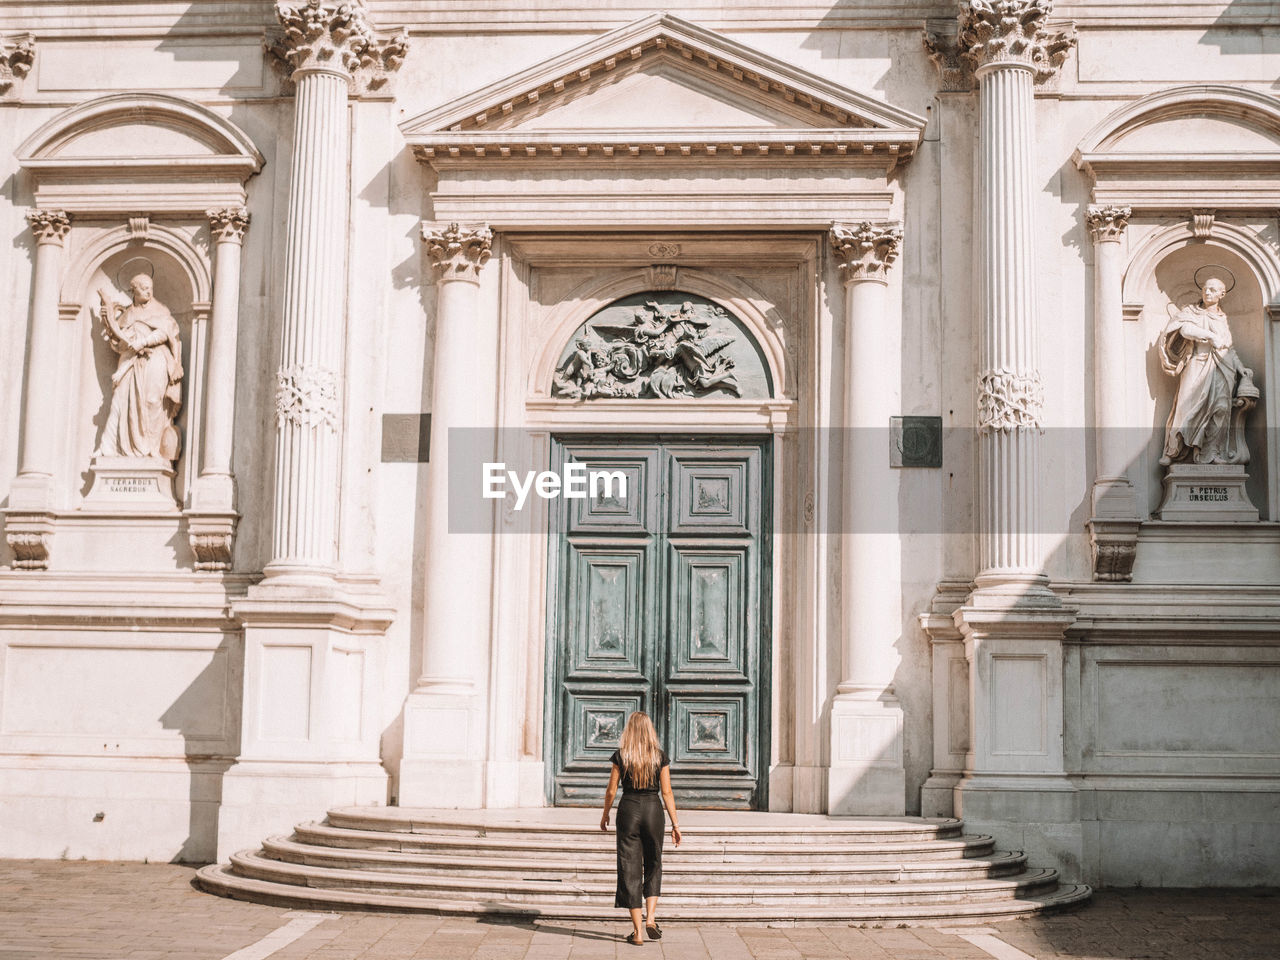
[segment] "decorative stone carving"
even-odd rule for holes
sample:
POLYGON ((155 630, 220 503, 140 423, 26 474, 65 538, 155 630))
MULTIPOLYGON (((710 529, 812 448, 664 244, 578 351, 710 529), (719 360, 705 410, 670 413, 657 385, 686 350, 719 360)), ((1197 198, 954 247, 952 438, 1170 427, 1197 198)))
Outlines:
POLYGON ((0 38, 0 95, 7 93, 17 81, 28 75, 34 63, 35 53, 35 34, 24 34, 10 38, 0 38))
POLYGON ((145 216, 131 217, 128 221, 128 227, 129 237, 131 241, 145 242, 148 238, 150 230, 150 217, 145 216))
POLYGON ((171 463, 179 457, 180 439, 175 420, 182 403, 181 345, 178 324, 166 306, 154 298, 152 277, 141 272, 129 280, 131 303, 126 306, 118 303, 112 291, 99 290, 102 334, 119 359, 112 381, 112 395, 108 417, 95 456, 111 458, 157 458, 171 463))
POLYGON ((725 310, 711 304, 684 301, 677 307, 650 300, 635 309, 630 323, 589 322, 575 341, 573 350, 554 376, 554 395, 570 399, 702 396, 714 390, 741 396, 733 359, 724 352, 737 341, 725 310))
POLYGON ((284 2, 276 3, 276 15, 283 32, 268 42, 267 51, 293 69, 295 77, 300 71, 331 71, 346 74, 356 80, 358 91, 372 91, 384 86, 403 61, 407 51, 407 33, 403 28, 390 38, 378 38, 368 20, 366 8, 361 0, 327 3, 322 0, 308 0, 299 6, 284 2))
POLYGON ((250 218, 248 211, 243 207, 211 209, 205 212, 210 222, 211 233, 215 242, 224 242, 228 241, 242 243, 250 218))
POLYGON ((490 258, 493 234, 486 224, 475 229, 464 230, 456 223, 451 223, 442 231, 434 231, 425 223, 422 227, 422 233, 430 257, 438 272, 441 281, 458 280, 478 281, 479 271, 490 258))
POLYGON ((650 289, 665 291, 675 289, 678 269, 675 264, 654 264, 646 269, 646 284, 650 289))
POLYGON ((1261 395, 1252 378, 1252 371, 1244 366, 1234 348, 1228 318, 1218 305, 1229 288, 1221 275, 1228 272, 1222 268, 1202 267, 1196 279, 1202 291, 1200 302, 1177 310, 1169 306, 1170 317, 1157 344, 1163 371, 1178 378, 1177 394, 1166 426, 1166 439, 1160 463, 1246 464, 1250 455, 1244 440, 1244 420, 1261 395))
POLYGON ((922 40, 930 60, 939 72, 941 92, 968 92, 973 90, 975 81, 971 64, 964 56, 956 34, 957 22, 953 19, 941 23, 927 22, 922 40))
POLYGON ((958 45, 962 55, 975 69, 994 64, 1019 64, 1031 67, 1038 81, 1048 80, 1057 71, 1076 42, 1074 25, 1062 23, 1051 29, 1046 22, 1052 8, 1052 0, 963 0, 959 16, 958 45))
POLYGON ((1092 547, 1094 579, 1103 582, 1131 582, 1134 563, 1136 558, 1138 535, 1140 524, 1136 519, 1113 520, 1094 517, 1087 522, 1092 547))
POLYGON ((195 558, 195 569, 212 572, 230 570, 231 566, 236 524, 236 515, 222 515, 193 513, 188 515, 188 540, 195 558))
POLYGON ((1196 239, 1206 239, 1211 235, 1215 219, 1215 210, 1194 210, 1192 214, 1191 223, 1193 235, 1196 239))
POLYGON ((846 282, 871 280, 885 283, 887 270, 897 258, 902 238, 902 228, 900 224, 863 222, 853 226, 833 225, 830 232, 830 238, 838 258, 840 272, 846 282))
POLYGON ((6 540, 14 556, 13 567, 20 570, 42 570, 48 567, 51 541, 54 529, 54 521, 51 515, 28 515, 11 513, 6 516, 6 540))
POLYGON ((673 258, 679 256, 682 247, 677 243, 662 241, 657 241, 650 244, 648 248, 648 252, 652 257, 673 258))
POLYGON ((1119 242, 1127 228, 1132 209, 1128 206, 1115 206, 1089 205, 1086 218, 1094 243, 1113 241, 1119 242))
POLYGON ((66 211, 56 210, 35 209, 26 214, 26 219, 38 244, 51 243, 61 245, 70 229, 70 219, 66 211))
POLYGON ((279 426, 289 423, 301 427, 313 427, 324 426, 335 432, 338 426, 338 377, 335 371, 321 366, 297 364, 277 371, 276 413, 279 426))
POLYGON ((982 435, 993 431, 1010 432, 1023 428, 1040 429, 1044 398, 1042 380, 1038 372, 1020 373, 1004 370, 984 372, 979 381, 978 392, 978 428, 982 435))

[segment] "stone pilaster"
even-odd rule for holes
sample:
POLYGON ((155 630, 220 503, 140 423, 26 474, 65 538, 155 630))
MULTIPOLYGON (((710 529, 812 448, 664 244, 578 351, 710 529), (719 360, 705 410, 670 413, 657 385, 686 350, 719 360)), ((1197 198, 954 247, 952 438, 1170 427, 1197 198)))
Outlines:
POLYGON ((827 810, 830 814, 903 815, 906 802, 902 708, 893 688, 902 629, 900 608, 901 584, 898 521, 898 473, 889 466, 889 419, 899 411, 901 397, 899 324, 886 316, 887 272, 898 256, 902 234, 901 225, 865 223, 832 227, 831 239, 844 285, 845 298, 841 563, 842 671, 832 706, 827 810))
POLYGON ((467 230, 454 223, 439 231, 424 224, 423 239, 437 279, 430 445, 426 483, 425 616, 421 673, 405 706, 405 740, 400 772, 400 802, 404 805, 483 806, 485 801, 483 724, 486 670, 491 624, 492 539, 476 532, 451 532, 450 476, 486 443, 496 443, 496 346, 491 323, 479 317, 480 271, 491 255, 492 233, 484 226, 467 230))
MULTIPOLYGON (((284 251, 280 365, 276 380, 276 454, 272 554, 263 580, 232 606, 244 626, 244 685, 240 758, 225 777, 219 825, 219 857, 335 805, 386 802, 388 777, 381 765, 374 692, 380 672, 381 640, 392 614, 375 580, 338 572, 337 527, 343 418, 341 388, 346 323, 350 142, 349 98, 360 88, 362 72, 387 67, 362 3, 309 1, 300 5, 276 4, 282 35, 272 49, 290 64, 297 94, 284 251)), ((234 244, 240 221, 214 214, 220 249, 234 244)))
POLYGON ((36 242, 34 261, 26 379, 24 389, 18 476, 11 487, 5 523, 6 539, 15 556, 15 569, 45 569, 48 565, 56 495, 56 451, 60 433, 53 420, 52 392, 58 369, 57 347, 59 300, 64 240, 70 229, 70 219, 64 211, 36 209, 25 216, 36 242))
POLYGON ((1062 686, 1065 632, 1074 616, 1049 589, 1040 542, 1041 441, 1045 393, 1039 369, 1034 211, 1038 198, 1034 162, 1034 85, 1038 71, 1052 70, 1073 42, 1071 35, 1051 32, 1045 25, 1052 6, 1047 0, 966 0, 961 7, 958 40, 978 82, 977 249, 979 367, 977 389, 979 544, 975 590, 955 615, 969 667, 971 736, 963 775, 956 791, 956 815, 999 830, 1015 820, 1034 863, 1055 862, 1070 876, 1077 873, 1081 836, 1075 793, 1064 772, 1062 686))
POLYGON ((187 510, 188 534, 198 570, 230 570, 237 518, 235 480, 232 470, 232 450, 236 385, 236 349, 238 328, 241 251, 250 216, 244 207, 207 210, 214 250, 214 284, 205 398, 203 444, 200 473, 193 486, 191 508, 187 510))
POLYGON ((1130 581, 1136 552, 1139 517, 1135 491, 1126 471, 1129 459, 1125 397, 1124 331, 1123 298, 1124 236, 1132 209, 1126 206, 1089 206, 1086 219, 1094 244, 1094 377, 1095 411, 1094 425, 1096 470, 1092 494, 1092 516, 1088 523, 1093 553, 1094 578, 1106 581, 1130 581))

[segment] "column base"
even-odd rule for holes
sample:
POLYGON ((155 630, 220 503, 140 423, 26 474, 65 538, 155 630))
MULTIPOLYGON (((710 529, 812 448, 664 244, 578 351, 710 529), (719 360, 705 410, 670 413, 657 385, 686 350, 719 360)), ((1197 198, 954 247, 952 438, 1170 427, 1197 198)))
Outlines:
POLYGON ((996 775, 972 773, 962 777, 954 791, 954 815, 964 819, 966 832, 992 835, 1001 849, 1018 849, 1026 853, 1030 867, 1051 867, 1057 870, 1064 882, 1081 882, 1084 834, 1080 816, 1078 789, 1065 775, 996 775))
POLYGON ((905 814, 906 783, 902 744, 903 730, 903 712, 896 698, 873 698, 858 694, 838 694, 832 702, 831 717, 831 759, 827 787, 827 811, 829 815, 900 816, 905 814))
POLYGON ((297 824, 322 818, 329 809, 347 806, 386 805, 389 776, 379 763, 372 761, 350 762, 303 762, 242 760, 222 776, 222 800, 218 814, 217 859, 224 862, 233 853, 248 849, 257 849, 265 838, 276 835, 289 835, 297 824))
POLYGON ((479 693, 457 691, 443 692, 416 690, 409 695, 404 706, 404 739, 399 771, 398 805, 404 807, 480 808, 486 805, 486 763, 484 759, 484 717, 479 693))
POLYGON ((961 778, 960 771, 934 771, 921 787, 921 817, 956 817, 954 792, 961 778))

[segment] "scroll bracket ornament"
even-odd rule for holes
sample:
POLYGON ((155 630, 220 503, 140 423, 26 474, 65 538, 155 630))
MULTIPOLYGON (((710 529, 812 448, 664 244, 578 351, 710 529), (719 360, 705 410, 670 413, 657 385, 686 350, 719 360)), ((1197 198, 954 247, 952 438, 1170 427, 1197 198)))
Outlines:
POLYGON ((1022 429, 1041 430, 1044 399, 1043 382, 1038 372, 1022 373, 1002 369, 986 372, 980 377, 978 389, 978 427, 980 435, 988 435, 994 432, 1009 433, 1022 429))
POLYGON ((976 71, 988 66, 1019 65, 1030 68, 1037 82, 1045 82, 1054 76, 1077 41, 1074 25, 1069 23, 1048 24, 1047 19, 1052 9, 1052 0, 962 0, 957 45, 961 55, 976 71))
POLYGON ((29 74, 33 66, 35 57, 35 35, 28 33, 9 38, 0 38, 0 95, 7 93, 17 82, 29 74))
POLYGON ((1086 218, 1094 242, 1119 242, 1125 233, 1132 211, 1130 206, 1102 205, 1089 205, 1086 218))
POLYGON ((308 0, 298 5, 280 0, 276 5, 276 16, 280 26, 280 33, 267 41, 267 50, 273 57, 293 70, 293 79, 306 72, 330 72, 344 75, 353 80, 356 94, 375 92, 386 85, 403 62, 407 53, 407 32, 402 28, 390 37, 379 37, 371 26, 363 0, 343 0, 339 2, 308 0))
POLYGON ((212 235, 215 242, 227 242, 242 243, 251 217, 245 207, 231 207, 211 209, 205 212, 209 220, 212 235))
POLYGON ((839 270, 845 282, 870 281, 887 282, 887 270, 896 260, 900 249, 903 232, 900 224, 863 222, 852 226, 833 224, 830 233, 830 238, 838 259, 839 270))
POLYGON ((422 224, 422 234, 427 247, 427 252, 438 272, 440 281, 463 280, 478 282, 479 271, 491 257, 493 235, 487 224, 474 229, 463 229, 455 221, 439 232, 426 223, 422 224))
POLYGON ((338 378, 336 372, 324 366, 308 364, 297 364, 278 370, 277 377, 276 409, 278 425, 292 424, 297 427, 314 428, 324 426, 333 431, 337 431, 338 403, 337 390, 338 378))

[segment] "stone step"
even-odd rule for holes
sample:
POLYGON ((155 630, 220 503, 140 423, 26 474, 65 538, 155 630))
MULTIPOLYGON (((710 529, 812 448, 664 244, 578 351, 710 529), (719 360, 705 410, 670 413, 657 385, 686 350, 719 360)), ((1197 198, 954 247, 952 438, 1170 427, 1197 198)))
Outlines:
MULTIPOLYGON (((680 905, 668 905, 664 892, 662 911, 664 924, 682 921, 795 922, 844 922, 856 924, 899 924, 976 923, 1030 916, 1078 904, 1089 898, 1091 888, 1081 885, 1063 885, 994 902, 905 903, 842 901, 837 903, 805 904, 792 901, 778 904, 757 903, 741 890, 732 902, 680 905)), ((508 896, 499 900, 449 899, 399 892, 390 894, 350 888, 325 889, 259 879, 237 873, 231 865, 210 865, 198 871, 195 882, 207 892, 253 902, 313 909, 352 908, 461 915, 500 916, 532 919, 622 920, 619 910, 607 902, 583 903, 532 903, 508 896)))
MULTIPOLYGON (((333 869, 279 861, 249 850, 232 856, 231 867, 239 875, 258 880, 309 887, 468 900, 508 899, 535 904, 598 902, 612 899, 615 886, 612 876, 604 880, 553 881, 519 878, 457 877, 432 874, 410 874, 358 869, 333 869)), ((1045 892, 1057 886, 1057 876, 1054 870, 1033 870, 1007 878, 981 878, 938 881, 883 883, 830 883, 819 886, 760 882, 748 890, 739 883, 705 882, 663 883, 662 902, 669 916, 672 907, 706 905, 720 901, 775 905, 787 904, 817 906, 853 901, 922 904, 997 901, 1045 892)))
MULTIPOLYGON (((870 817, 830 817, 820 815, 744 813, 693 810, 679 812, 683 830, 715 842, 751 841, 796 844, 914 842, 960 837, 964 822, 954 818, 903 817, 890 820, 870 817)), ((599 811, 594 808, 551 808, 521 817, 520 811, 469 811, 387 807, 347 807, 329 811, 326 822, 333 827, 354 830, 416 835, 489 837, 522 836, 532 832, 549 839, 589 838, 598 836, 599 811)))
MULTIPOLYGON (((500 831, 496 835, 407 833, 369 829, 365 830, 309 822, 294 829, 297 840, 311 845, 352 849, 504 857, 534 857, 575 861, 591 856, 613 860, 615 836, 597 829, 571 837, 526 826, 524 832, 500 831)), ((838 835, 828 837, 827 843, 795 843, 770 839, 747 839, 721 834, 718 839, 694 831, 687 834, 680 848, 682 858, 727 862, 764 862, 780 856, 812 862, 842 862, 866 859, 934 860, 986 856, 995 848, 993 838, 986 836, 958 836, 953 839, 864 841, 840 842, 838 835)))
MULTIPOLYGON (((677 849, 668 847, 664 856, 664 882, 781 883, 796 885, 820 885, 832 883, 891 883, 942 879, 1000 877, 1018 873, 1025 868, 1026 857, 1019 853, 999 852, 987 856, 952 859, 902 859, 887 855, 881 859, 860 858, 855 862, 844 858, 821 861, 805 858, 777 857, 749 862, 709 857, 690 859, 687 843, 677 849)), ((612 883, 617 860, 612 846, 568 859, 537 857, 491 856, 488 851, 467 849, 438 853, 430 851, 399 852, 376 849, 335 848, 301 841, 306 833, 301 827, 293 838, 272 837, 263 842, 263 851, 274 860, 335 869, 356 869, 420 874, 431 873, 456 877, 513 877, 558 881, 606 878, 612 883)))

